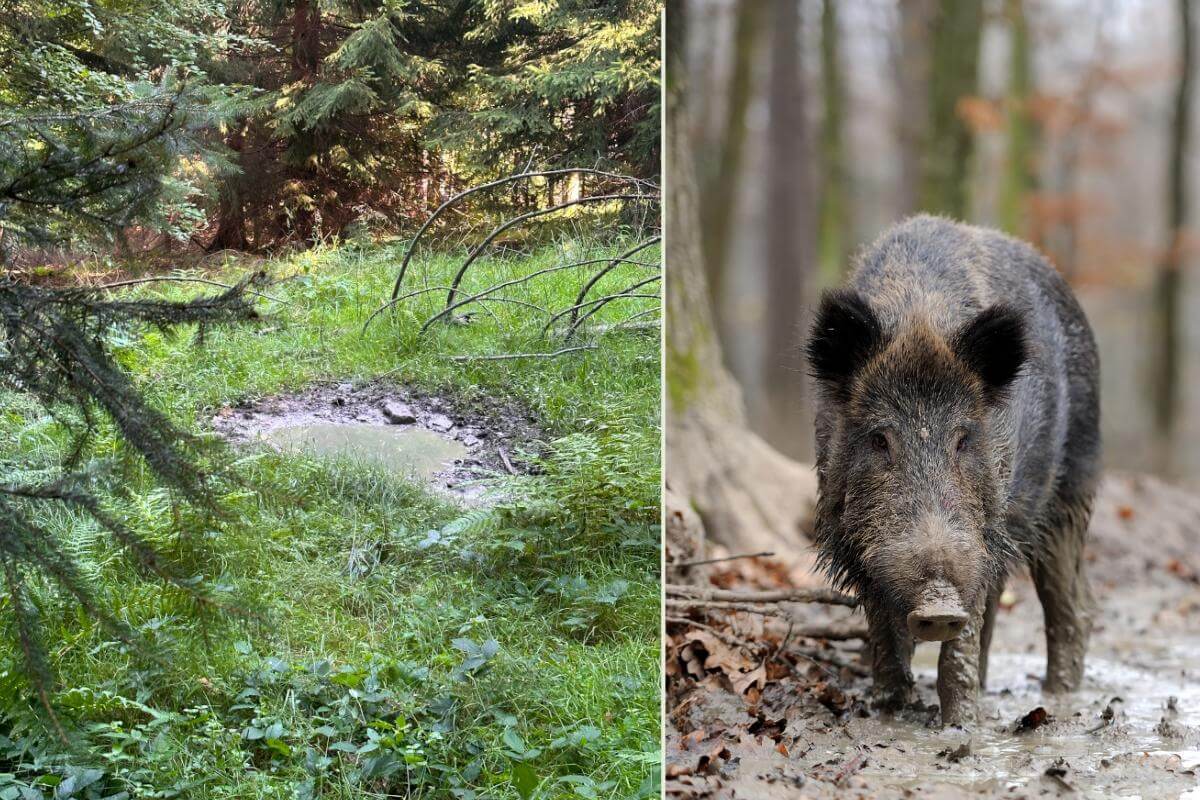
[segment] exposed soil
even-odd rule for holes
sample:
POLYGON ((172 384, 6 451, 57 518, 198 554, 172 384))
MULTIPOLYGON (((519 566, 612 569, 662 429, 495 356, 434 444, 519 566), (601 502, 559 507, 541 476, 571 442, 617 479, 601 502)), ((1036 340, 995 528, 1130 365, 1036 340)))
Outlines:
MULTIPOLYGON (((786 619, 709 611, 703 626, 680 623, 668 625, 667 796, 680 798, 923 797, 1200 797, 1200 498, 1151 478, 1116 476, 1107 478, 1097 505, 1087 557, 1098 609, 1083 689, 1069 696, 1053 697, 1040 692, 1045 650, 1040 604, 1026 575, 1014 576, 1004 596, 991 651, 989 685, 981 699, 982 721, 969 730, 936 726, 936 645, 919 645, 914 664, 924 708, 887 718, 866 706, 870 682, 857 658, 858 641, 835 643, 788 638, 786 619)), ((804 560, 792 569, 757 559, 727 562, 709 578, 724 588, 749 589, 821 584, 804 560)), ((861 621, 848 610, 794 603, 795 614, 800 622, 861 621)))
POLYGON ((544 438, 533 414, 510 403, 483 398, 464 405, 442 395, 418 391, 377 380, 360 383, 347 382, 315 384, 297 393, 267 397, 223 407, 211 418, 212 429, 231 441, 242 443, 260 442, 281 448, 285 442, 302 440, 293 433, 309 431, 320 433, 317 446, 328 442, 341 425, 347 431, 334 454, 352 455, 388 465, 388 447, 406 447, 406 437, 395 435, 405 431, 421 433, 426 450, 431 435, 458 446, 436 449, 446 460, 422 475, 434 489, 458 498, 476 502, 484 493, 478 481, 499 474, 529 470, 528 458, 539 451, 544 438), (370 427, 378 428, 379 440, 368 450, 349 450, 347 445, 368 438, 370 427))

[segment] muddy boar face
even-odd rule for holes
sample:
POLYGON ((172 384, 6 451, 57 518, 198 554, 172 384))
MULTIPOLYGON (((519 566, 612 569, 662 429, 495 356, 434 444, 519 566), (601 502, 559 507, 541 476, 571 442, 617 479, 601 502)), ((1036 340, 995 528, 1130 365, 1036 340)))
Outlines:
POLYGON ((824 396, 825 410, 818 425, 820 492, 815 526, 821 563, 836 582, 893 610, 915 638, 940 641, 957 637, 981 594, 998 580, 1015 553, 1002 524, 1003 507, 992 426, 995 411, 1006 402, 1006 392, 1027 357, 1022 320, 1017 313, 1000 305, 984 310, 947 338, 919 319, 909 320, 890 335, 862 296, 844 291, 826 294, 818 313, 808 348, 810 365, 824 396))

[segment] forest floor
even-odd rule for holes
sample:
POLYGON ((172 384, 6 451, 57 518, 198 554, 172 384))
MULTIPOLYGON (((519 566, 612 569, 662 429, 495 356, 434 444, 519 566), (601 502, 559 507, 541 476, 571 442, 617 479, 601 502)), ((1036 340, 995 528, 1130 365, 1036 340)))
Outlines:
MULTIPOLYGON (((1045 649, 1040 605, 1027 575, 1013 576, 1001 601, 979 723, 967 730, 937 726, 936 645, 919 645, 914 661, 920 698, 929 708, 884 718, 865 703, 871 683, 857 657, 857 642, 786 641, 787 624, 780 619, 711 613, 706 625, 672 624, 668 630, 667 796, 674 798, 835 798, 1079 797, 1200 798, 1200 498, 1149 477, 1109 476, 1098 500, 1086 558, 1098 608, 1083 688, 1068 696, 1047 696, 1040 691, 1045 649)), ((729 561, 708 578, 724 588, 754 589, 821 584, 806 558, 789 570, 764 559, 729 561)), ((860 621, 850 610, 791 604, 801 622, 860 621)))
MULTIPOLYGON (((417 327, 445 301, 442 290, 415 297, 363 330, 364 321, 388 297, 403 250, 396 247, 321 248, 269 263, 237 263, 186 275, 230 281, 264 265, 277 282, 261 291, 262 322, 190 336, 128 330, 112 343, 128 370, 177 424, 211 442, 217 519, 191 508, 157 487, 107 424, 88 451, 116 472, 110 505, 199 583, 248 615, 222 613, 139 575, 117 548, 84 517, 62 512, 40 520, 79 558, 100 587, 101 599, 167 657, 131 651, 47 586, 34 586, 59 683, 53 703, 75 739, 68 749, 48 735, 10 644, 0 654, 0 797, 359 798, 628 798, 657 796, 659 784, 659 338, 656 330, 588 330, 570 344, 595 347, 545 359, 459 360, 455 357, 550 351, 566 346, 560 337, 541 338, 528 306, 495 303, 418 336, 417 327), (444 464, 423 474, 353 457, 320 457, 305 449, 260 446, 256 434, 287 426, 288 413, 318 424, 362 423, 368 442, 405 430, 423 433, 444 464), (485 495, 461 488, 483 479, 485 495)), ((54 465, 63 456, 64 430, 14 394, 0 402, 0 459, 11 465, 54 465)), ((553 264, 620 251, 574 242, 568 255, 558 247, 478 262, 466 282, 477 288, 553 264)), ((570 306, 584 276, 567 270, 521 286, 521 300, 545 307, 570 306)), ((446 284, 462 254, 436 254, 415 260, 410 286, 446 284)), ((154 283, 130 289, 129 295, 183 299, 211 289, 190 284, 154 283)), ((609 305, 594 320, 609 325, 658 304, 644 299, 609 305)), ((618 268, 595 288, 602 293, 646 276, 645 267, 618 268)))

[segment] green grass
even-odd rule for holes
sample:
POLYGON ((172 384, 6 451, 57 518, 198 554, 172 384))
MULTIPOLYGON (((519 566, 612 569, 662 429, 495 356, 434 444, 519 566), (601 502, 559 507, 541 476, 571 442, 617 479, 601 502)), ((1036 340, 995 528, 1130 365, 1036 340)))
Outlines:
MULTIPOLYGON (((5 732, 0 745, 0 798, 41 796, 226 798, 477 797, 657 797, 659 732, 658 581, 659 337, 629 331, 581 338, 597 348, 546 360, 454 362, 449 355, 547 351, 563 346, 560 338, 539 339, 535 314, 516 304, 491 304, 465 324, 437 325, 423 338, 415 331, 445 297, 440 291, 414 298, 361 333, 364 319, 387 297, 401 253, 387 247, 306 252, 267 266, 282 281, 268 289, 260 324, 208 332, 201 347, 190 336, 131 330, 115 344, 125 365, 174 421, 194 432, 221 406, 331 380, 385 379, 451 397, 458 406, 496 397, 529 408, 547 434, 538 474, 508 480, 508 500, 496 509, 463 510, 377 469, 257 451, 218 450, 225 465, 214 485, 220 519, 178 503, 103 425, 89 455, 115 463, 111 505, 185 571, 245 615, 200 606, 192 596, 142 577, 93 523, 68 511, 45 512, 42 521, 79 560, 110 608, 155 646, 151 653, 118 642, 45 584, 33 587, 59 682, 55 703, 76 738, 69 750, 48 735, 12 644, 5 642, 0 687, 5 732)), ((62 453, 64 431, 18 397, 8 396, 0 416, 0 466, 10 471, 52 464, 62 453)), ((615 254, 618 249, 571 245, 478 264, 465 286, 476 288, 566 260, 615 254)), ((509 296, 545 307, 570 306, 581 276, 567 270, 516 288, 509 296)), ((415 260, 408 287, 443 285, 457 260, 445 253, 415 260)), ((605 307, 595 321, 610 324, 658 304, 635 299, 605 307)), ((646 276, 646 269, 627 265, 602 281, 596 297, 646 276)), ((148 296, 189 297, 197 287, 157 284, 138 291, 148 296)), ((247 268, 234 265, 207 277, 234 278, 247 268)))

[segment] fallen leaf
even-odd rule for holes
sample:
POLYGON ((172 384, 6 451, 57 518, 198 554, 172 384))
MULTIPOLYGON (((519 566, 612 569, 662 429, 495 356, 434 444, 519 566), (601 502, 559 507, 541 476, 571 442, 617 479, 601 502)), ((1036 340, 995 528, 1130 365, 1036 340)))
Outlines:
POLYGON ((759 689, 765 686, 766 676, 766 669, 764 664, 746 673, 731 674, 730 677, 735 693, 742 694, 757 684, 759 689))
POLYGON ((1051 720, 1050 716, 1046 711, 1044 707, 1039 706, 1034 709, 1022 717, 1017 723, 1014 733, 1019 734, 1034 730, 1043 726, 1051 720))

